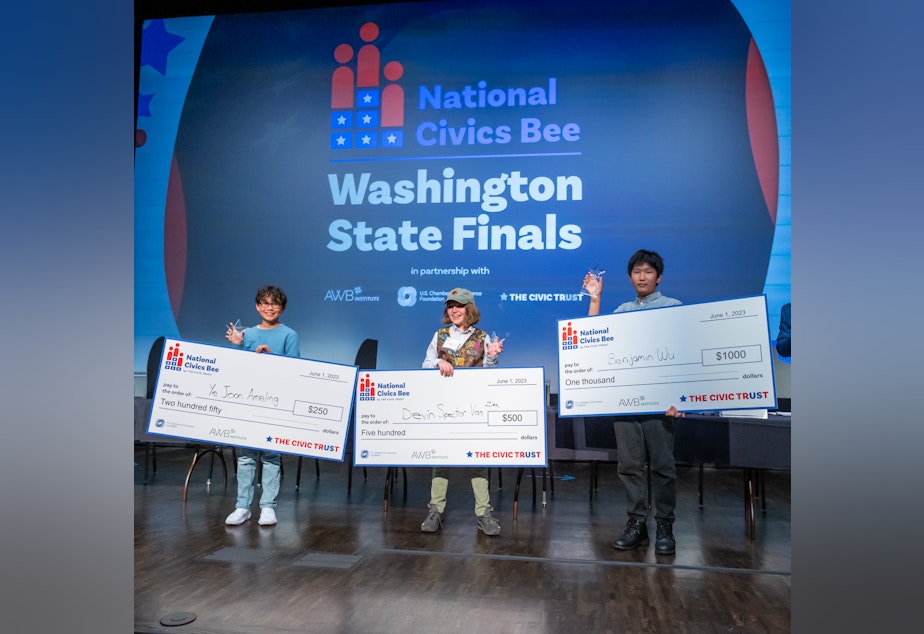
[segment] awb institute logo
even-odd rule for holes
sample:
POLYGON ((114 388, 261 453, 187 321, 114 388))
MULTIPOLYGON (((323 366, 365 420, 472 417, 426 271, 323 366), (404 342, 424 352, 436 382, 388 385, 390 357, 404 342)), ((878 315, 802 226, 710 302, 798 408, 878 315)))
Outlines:
POLYGON ((164 365, 164 369, 181 371, 185 354, 180 349, 180 344, 177 343, 172 345, 168 348, 164 365))
POLYGON ((331 85, 331 123, 330 146, 332 150, 400 147, 404 146, 404 88, 396 82, 403 76, 404 68, 400 62, 391 61, 382 66, 380 49, 374 43, 380 34, 376 23, 368 22, 359 29, 359 37, 365 44, 360 45, 357 52, 350 43, 342 43, 334 49, 334 58, 340 65, 333 71, 331 85))
POLYGON ((375 384, 371 379, 369 374, 365 374, 359 381, 359 396, 360 400, 369 401, 375 400, 375 396, 376 388, 375 384))
POLYGON ((578 349, 578 331, 573 328, 571 322, 568 322, 561 330, 561 349, 565 350, 578 349))

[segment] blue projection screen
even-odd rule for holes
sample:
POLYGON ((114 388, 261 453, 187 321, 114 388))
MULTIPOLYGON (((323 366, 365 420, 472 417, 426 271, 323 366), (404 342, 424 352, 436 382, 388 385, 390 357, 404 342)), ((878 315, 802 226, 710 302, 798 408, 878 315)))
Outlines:
POLYGON ((730 0, 583 2, 471 1, 401 3, 147 20, 142 26, 136 139, 135 266, 136 370, 143 370, 151 342, 160 335, 221 344, 228 321, 257 322, 253 299, 257 287, 281 285, 290 300, 282 321, 299 331, 302 357, 350 364, 364 338, 379 339, 378 368, 419 368, 432 333, 440 325, 445 292, 460 285, 472 290, 483 316, 479 326, 506 339, 502 365, 544 365, 554 391, 557 384, 557 319, 587 315, 580 282, 590 266, 607 269, 604 312, 633 297, 624 267, 637 248, 656 250, 666 259, 661 291, 688 303, 767 293, 772 333, 789 292, 788 179, 781 177, 781 140, 789 134, 776 87, 750 25, 730 0))

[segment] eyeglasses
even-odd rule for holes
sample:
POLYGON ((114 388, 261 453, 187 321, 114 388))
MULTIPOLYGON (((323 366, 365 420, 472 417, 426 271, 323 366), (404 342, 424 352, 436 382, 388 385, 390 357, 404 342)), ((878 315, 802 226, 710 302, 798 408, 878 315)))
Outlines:
POLYGON ((258 305, 262 308, 281 308, 282 304, 273 302, 258 302, 260 303, 258 305))

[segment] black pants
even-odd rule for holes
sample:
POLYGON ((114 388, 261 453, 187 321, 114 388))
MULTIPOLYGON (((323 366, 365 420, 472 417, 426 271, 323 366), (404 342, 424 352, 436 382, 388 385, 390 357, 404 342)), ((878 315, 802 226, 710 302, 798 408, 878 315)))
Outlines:
POLYGON ((646 453, 651 466, 652 488, 652 510, 656 519, 663 519, 673 522, 676 502, 676 470, 674 457, 673 418, 662 416, 645 415, 614 417, 614 428, 617 444, 618 475, 626 490, 627 502, 627 515, 644 522, 648 516, 647 499, 647 481, 645 471, 646 453))

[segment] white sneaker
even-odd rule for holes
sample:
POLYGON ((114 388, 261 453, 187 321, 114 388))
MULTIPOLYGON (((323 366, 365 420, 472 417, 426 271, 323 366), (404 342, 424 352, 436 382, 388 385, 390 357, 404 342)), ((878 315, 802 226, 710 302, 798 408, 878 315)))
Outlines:
POLYGON ((265 507, 261 509, 260 518, 259 516, 258 524, 262 526, 269 526, 277 524, 277 519, 275 511, 273 508, 265 507))
POLYGON ((226 519, 225 522, 228 525, 240 525, 242 524, 251 517, 251 512, 247 509, 236 508, 226 519))

